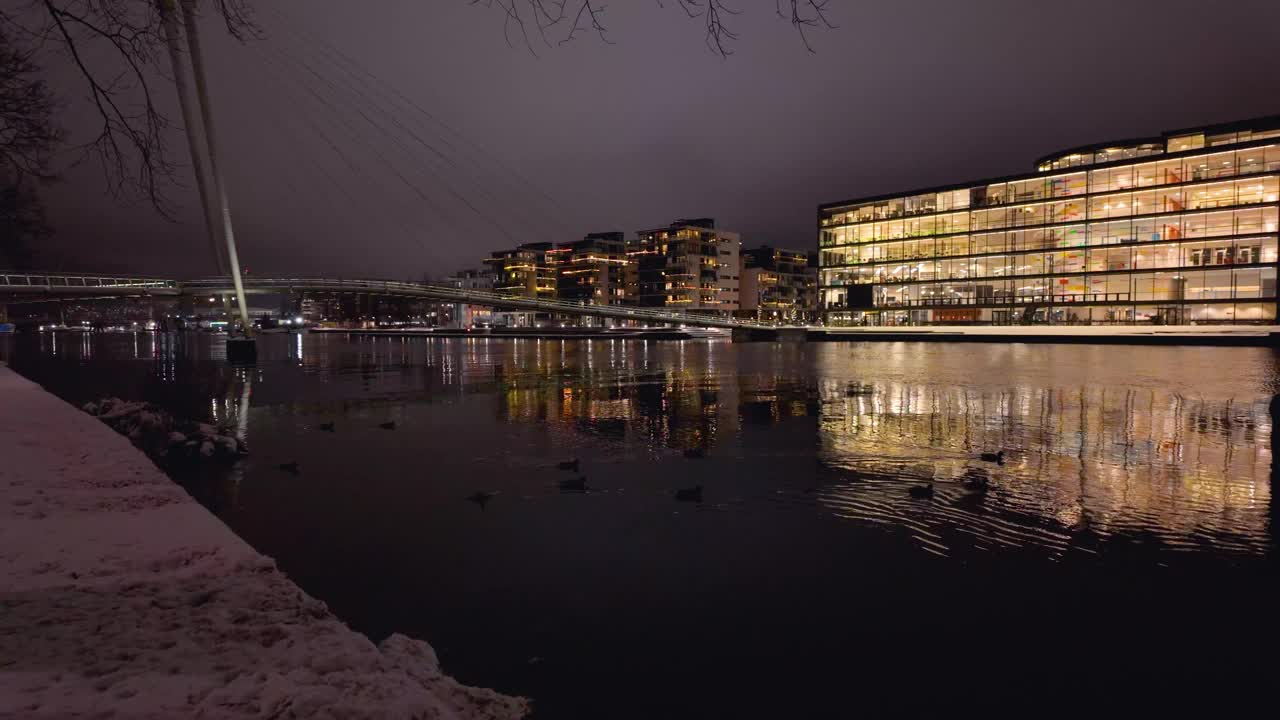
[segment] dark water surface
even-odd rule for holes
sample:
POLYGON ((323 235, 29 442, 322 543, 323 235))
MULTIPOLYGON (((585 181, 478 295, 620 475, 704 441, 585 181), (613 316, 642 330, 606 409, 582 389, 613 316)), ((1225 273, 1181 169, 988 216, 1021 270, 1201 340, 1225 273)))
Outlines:
POLYGON ((1270 400, 1276 390, 1280 359, 1269 349, 886 343, 773 344, 362 338, 318 334, 264 336, 255 369, 228 368, 219 338, 144 334, 27 336, 0 339, 0 359, 72 402, 110 395, 160 402, 179 415, 228 424, 243 434, 253 453, 236 468, 179 478, 196 497, 350 624, 377 640, 394 630, 428 639, 460 680, 535 697, 539 717, 846 717, 935 709, 1106 710, 1109 703, 1176 704, 1190 691, 1234 697, 1273 681, 1278 595, 1274 578, 1270 400), (579 457, 589 493, 562 492, 556 461, 579 457), (673 492, 703 485, 703 503, 678 502, 673 492), (933 500, 912 499, 908 487, 933 480, 933 500), (1004 448, 1004 465, 982 462, 978 454, 1004 448), (987 493, 969 491, 962 481, 981 477, 990 483, 987 493), (497 491, 484 507, 464 499, 478 491, 497 491), (302 466, 297 477, 276 469, 292 459, 302 466))

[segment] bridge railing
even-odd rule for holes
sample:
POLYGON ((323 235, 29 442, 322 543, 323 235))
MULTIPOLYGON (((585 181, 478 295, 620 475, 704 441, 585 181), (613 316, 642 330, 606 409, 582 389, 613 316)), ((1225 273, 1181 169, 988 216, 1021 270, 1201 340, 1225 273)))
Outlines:
POLYGON ((170 279, 73 274, 20 273, 0 273, 0 289, 86 289, 99 288, 178 289, 178 282, 170 279))
MULTIPOLYGON (((483 290, 388 280, 357 280, 318 278, 261 278, 247 277, 242 279, 247 289, 296 290, 378 293, 424 297, 440 301, 513 308, 562 314, 603 316, 626 319, 727 328, 740 327, 764 327, 762 323, 726 317, 688 312, 618 305, 598 305, 560 300, 515 296, 483 290)), ((184 282, 183 287, 195 289, 200 288, 212 291, 228 289, 230 278, 214 278, 184 282)))
MULTIPOLYGON (((767 327, 764 323, 723 316, 676 310, 617 305, 599 305, 561 300, 514 296, 490 291, 390 280, 360 280, 302 277, 244 277, 245 289, 259 292, 306 291, 355 292, 417 297, 439 301, 569 315, 585 315, 671 324, 681 324, 725 328, 752 328, 767 327)), ((228 292, 232 286, 231 278, 205 278, 183 281, 157 278, 72 274, 32 273, 0 273, 0 292, 21 292, 81 295, 96 289, 115 294, 131 294, 138 291, 166 291, 166 295, 182 292, 228 292)))

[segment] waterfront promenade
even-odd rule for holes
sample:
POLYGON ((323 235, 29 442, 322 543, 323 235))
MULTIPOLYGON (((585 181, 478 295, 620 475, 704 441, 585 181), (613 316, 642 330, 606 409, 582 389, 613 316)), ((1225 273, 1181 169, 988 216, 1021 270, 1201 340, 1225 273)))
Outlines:
POLYGON ((999 343, 1161 345, 1271 346, 1280 341, 1280 325, 1094 325, 1090 326, 1054 325, 934 325, 924 326, 841 327, 801 327, 734 331, 735 340, 782 340, 892 342, 907 341, 957 343, 968 342, 999 343))
POLYGON ((173 483, 124 437, 0 364, 0 717, 61 717, 106 714, 131 717, 352 717, 501 719, 527 714, 528 701, 462 685, 442 673, 433 650, 425 642, 394 634, 377 646, 345 625, 320 602, 296 587, 269 558, 256 552, 173 483))
POLYGON ((1061 325, 1012 325, 1006 326, 954 325, 924 326, 823 328, 824 339, 874 340, 887 338, 944 341, 1039 342, 1201 345, 1206 344, 1266 344, 1280 334, 1280 325, 1101 325, 1083 326, 1061 325))

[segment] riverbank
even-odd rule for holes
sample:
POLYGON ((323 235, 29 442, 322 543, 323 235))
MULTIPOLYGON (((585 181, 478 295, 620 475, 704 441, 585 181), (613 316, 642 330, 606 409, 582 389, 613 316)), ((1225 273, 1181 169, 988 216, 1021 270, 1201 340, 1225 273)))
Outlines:
POLYGON ((733 331, 735 341, 765 341, 782 340, 884 342, 1007 343, 1071 344, 1251 346, 1271 346, 1280 344, 1280 326, 1271 325, 1135 326, 1120 325, 1110 326, 1005 326, 973 325, 967 326, 830 327, 746 329, 733 331))
POLYGON ((311 328, 308 332, 345 334, 355 336, 420 337, 495 339, 561 339, 616 340, 620 339, 637 340, 678 340, 720 338, 728 339, 728 331, 704 328, 627 328, 537 327, 533 328, 489 328, 472 330, 444 328, 386 328, 364 329, 338 328, 311 328))
POLYGON ((309 332, 346 334, 352 336, 421 337, 495 339, 522 339, 570 340, 595 339, 682 340, 732 337, 736 341, 885 342, 1003 343, 1240 346, 1280 346, 1280 326, 1268 325, 1160 326, 1006 326, 974 325, 967 326, 831 327, 814 326, 742 328, 730 332, 703 328, 496 328, 472 331, 436 328, 369 329, 313 328, 309 332))
POLYGON ((494 719, 522 717, 528 710, 528 701, 462 685, 442 673, 433 650, 425 643, 396 633, 377 646, 349 628, 280 572, 270 558, 259 554, 166 477, 124 437, 0 364, 0 717, 60 717, 114 712, 127 717, 424 717, 494 719))

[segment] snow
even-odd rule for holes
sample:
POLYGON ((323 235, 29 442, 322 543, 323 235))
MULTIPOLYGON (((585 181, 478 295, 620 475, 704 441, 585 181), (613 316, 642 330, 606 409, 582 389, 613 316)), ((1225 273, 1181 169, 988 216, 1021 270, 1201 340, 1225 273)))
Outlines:
POLYGON ((207 424, 177 421, 166 411, 149 403, 124 401, 118 398, 105 398, 83 405, 84 410, 128 437, 132 443, 154 458, 189 461, 198 457, 206 460, 216 457, 230 463, 248 452, 243 442, 228 432, 207 424))
POLYGON ((502 719, 527 715, 529 701, 463 685, 443 674, 433 650, 424 642, 396 634, 377 646, 339 621, 323 603, 306 595, 267 558, 253 550, 167 478, 129 440, 95 418, 64 403, 0 364, 0 717, 57 717, 106 714, 134 718, 200 717, 205 718, 289 717, 502 719))

